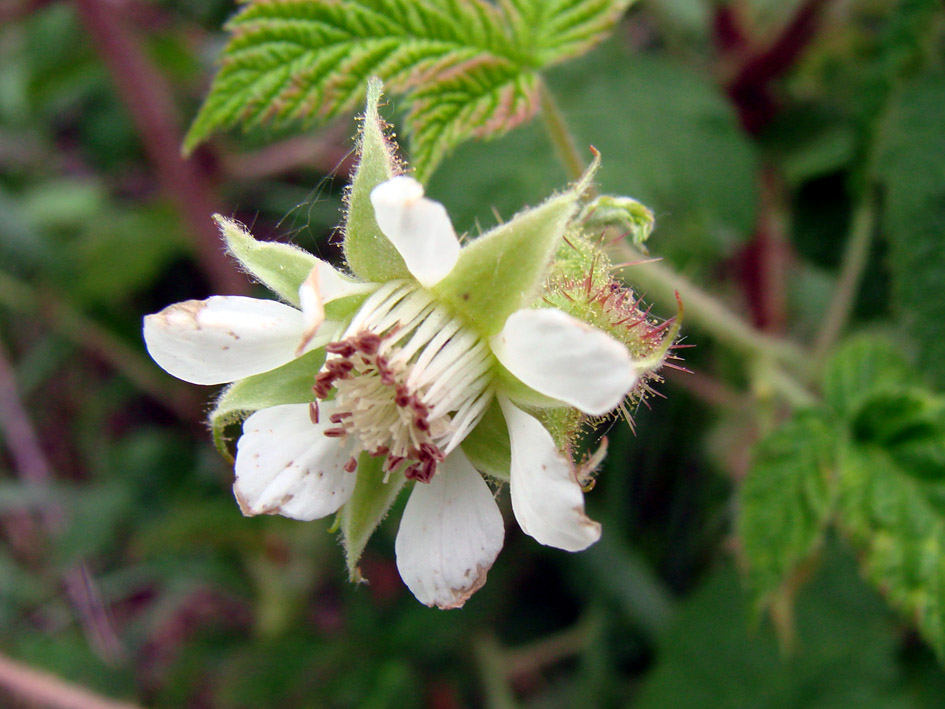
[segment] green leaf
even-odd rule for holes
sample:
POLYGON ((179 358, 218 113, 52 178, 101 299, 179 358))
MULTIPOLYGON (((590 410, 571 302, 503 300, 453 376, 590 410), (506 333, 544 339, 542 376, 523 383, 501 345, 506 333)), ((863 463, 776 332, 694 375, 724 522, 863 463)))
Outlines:
POLYGON ((346 261, 352 272, 363 280, 371 282, 383 282, 393 278, 411 278, 410 274, 400 254, 378 227, 370 199, 370 192, 378 185, 402 171, 396 156, 396 146, 386 133, 386 127, 379 115, 378 110, 382 87, 378 80, 372 79, 367 86, 367 102, 357 149, 358 163, 346 195, 347 212, 343 228, 344 236, 343 245, 346 261))
POLYGON ((881 390, 864 401, 852 422, 852 432, 855 440, 869 442, 874 442, 887 448, 892 448, 937 433, 939 424, 936 416, 942 411, 942 403, 939 397, 926 390, 917 388, 904 388, 891 391, 881 390))
POLYGON ((521 212, 463 248, 452 271, 432 288, 439 298, 453 306, 486 338, 499 332, 510 314, 532 304, 546 276, 553 257, 577 208, 579 199, 596 171, 599 161, 597 157, 582 179, 566 192, 549 199, 537 207, 521 212))
POLYGON ((227 459, 231 458, 225 433, 227 427, 243 419, 248 414, 262 409, 284 404, 307 403, 315 400, 312 390, 315 375, 324 363, 325 349, 316 349, 276 369, 239 380, 225 389, 209 417, 215 444, 222 455, 227 459))
POLYGON ((497 400, 493 399, 478 425, 468 435, 460 445, 464 453, 476 469, 499 480, 509 481, 510 465, 511 458, 509 432, 505 419, 497 400))
POLYGON ((896 308, 907 324, 909 334, 919 346, 924 366, 938 384, 945 384, 945 338, 941 338, 941 324, 945 319, 945 300, 942 296, 945 270, 945 251, 942 246, 945 229, 945 126, 945 75, 940 71, 914 80, 899 94, 883 134, 879 171, 885 185, 885 206, 884 223, 888 240, 896 308))
POLYGON ((185 139, 184 149, 187 153, 216 130, 237 125, 251 127, 267 124, 279 129, 289 125, 305 125, 340 114, 354 106, 369 76, 380 76, 394 92, 404 94, 407 111, 406 122, 419 180, 425 179, 450 148, 467 138, 495 136, 533 116, 538 104, 539 71, 590 49, 611 30, 632 0, 512 0, 500 4, 481 0, 428 0, 422 3, 406 3, 399 0, 343 0, 331 3, 302 0, 250 3, 227 24, 232 35, 207 99, 185 139))
MULTIPOLYGON (((909 460, 901 458, 891 451, 875 445, 851 444, 845 451, 839 471, 839 521, 856 545, 864 551, 862 562, 870 579, 885 593, 891 603, 915 621, 922 634, 935 650, 941 660, 945 662, 945 503, 945 469, 939 468, 937 476, 915 475, 908 468, 909 460)), ((939 446, 944 434, 939 432, 939 446)))
POLYGON ((826 364, 823 387, 825 400, 841 417, 850 418, 856 414, 865 399, 882 390, 900 388, 914 379, 915 375, 901 354, 885 341, 874 337, 860 336, 844 342, 826 364))
POLYGON ((382 469, 385 458, 375 458, 364 452, 359 456, 355 489, 351 497, 341 510, 341 529, 350 581, 357 582, 363 581, 358 564, 362 553, 370 537, 378 525, 383 520, 406 481, 402 474, 391 474, 388 481, 384 482, 385 474, 382 469))
MULTIPOLYGON (((708 273, 716 259, 723 258, 755 227, 758 173, 757 147, 744 135, 730 104, 715 82, 692 68, 653 54, 630 53, 612 40, 588 56, 559 68, 547 78, 555 95, 568 100, 559 102, 579 147, 593 144, 606 159, 596 178, 601 193, 629 195, 651 208, 658 217, 653 238, 661 255, 682 266, 708 273)), ((497 142, 466 142, 438 169, 427 195, 448 205, 455 224, 494 224, 493 209, 507 219, 525 204, 537 204, 547 193, 547 184, 568 179, 548 147, 547 136, 537 122, 515 131, 497 142)))
POLYGON ((821 546, 834 503, 833 482, 838 433, 823 417, 812 411, 800 413, 784 426, 769 434, 755 446, 751 468, 742 486, 738 531, 747 563, 750 585, 758 603, 767 603, 771 594, 789 580, 789 576, 821 546))
POLYGON ((316 257, 306 251, 285 243, 258 241, 239 223, 217 214, 214 218, 224 237, 228 250, 254 277, 287 302, 299 307, 299 288, 317 261, 316 257))
POLYGON ((799 593, 796 611, 798 641, 796 651, 785 657, 769 625, 753 622, 750 603, 741 591, 736 573, 727 567, 715 572, 681 604, 658 649, 656 666, 645 676, 632 705, 639 709, 785 709, 792 708, 845 709, 862 706, 874 709, 902 709, 903 683, 897 660, 899 649, 894 626, 888 621, 880 599, 863 587, 852 560, 828 548, 825 561, 815 579, 799 593))

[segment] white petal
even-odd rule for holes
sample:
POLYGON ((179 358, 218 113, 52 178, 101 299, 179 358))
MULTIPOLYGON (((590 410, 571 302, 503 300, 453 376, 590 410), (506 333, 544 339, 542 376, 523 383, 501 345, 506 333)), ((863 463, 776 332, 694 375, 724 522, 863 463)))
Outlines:
POLYGON ((499 401, 509 429, 511 448, 510 492, 513 511, 522 530, 542 544, 570 551, 583 550, 598 540, 601 533, 601 525, 585 516, 582 489, 572 476, 570 464, 559 453, 550 435, 538 420, 516 407, 503 397, 499 401))
POLYGON ((244 515, 277 514, 301 520, 318 519, 334 512, 349 499, 355 486, 356 474, 344 471, 344 466, 353 453, 340 439, 326 437, 323 433, 332 408, 330 402, 322 402, 321 407, 321 424, 312 423, 308 404, 288 404, 261 410, 255 413, 244 422, 242 435, 237 444, 234 493, 244 515))
POLYGON ((302 313, 291 307, 275 301, 236 296, 216 296, 204 301, 191 300, 173 305, 144 319, 144 337, 149 353, 158 365, 176 377, 195 384, 221 384, 273 369, 292 360, 304 327, 302 313))
POLYGON ((603 415, 618 406, 637 380, 636 370, 626 347, 605 333, 559 310, 547 309, 518 310, 509 317, 501 332, 491 339, 492 349, 502 365, 529 387, 545 395, 564 402, 592 415, 603 415))
POLYGON ((413 178, 401 175, 393 178, 375 187, 371 194, 371 200, 378 225, 403 258, 412 275, 426 288, 434 285, 451 271, 459 255, 460 246, 445 208, 439 203, 424 197, 423 187, 413 178))
POLYGON ((401 577, 416 597, 424 604, 445 609, 461 607, 469 597, 485 583, 487 573, 503 545, 504 529, 502 517, 489 486, 458 449, 449 455, 429 484, 416 483, 405 508, 395 544, 397 564, 401 577))

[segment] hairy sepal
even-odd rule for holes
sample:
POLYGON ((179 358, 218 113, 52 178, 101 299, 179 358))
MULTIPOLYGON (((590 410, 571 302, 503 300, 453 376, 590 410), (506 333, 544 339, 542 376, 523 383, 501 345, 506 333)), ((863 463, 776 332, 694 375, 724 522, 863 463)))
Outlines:
POLYGON ((588 186, 599 165, 599 155, 595 159, 580 180, 564 193, 553 197, 536 207, 519 213, 506 223, 501 224, 463 248, 452 272, 432 288, 438 297, 459 312, 486 338, 500 331, 509 315, 532 304, 538 296, 554 256, 588 186))
POLYGON ((363 452, 358 459, 357 478, 354 492, 340 512, 340 525, 350 582, 357 583, 363 580, 358 564, 366 544, 395 501, 405 482, 404 476, 400 474, 391 474, 387 482, 384 482, 385 474, 381 467, 385 459, 381 457, 374 458, 363 452))
POLYGON ((308 403, 315 400, 312 391, 314 376, 325 362, 325 350, 321 348, 312 351, 276 369, 240 380, 227 387, 218 400, 209 418, 215 444, 221 454, 227 459, 233 461, 225 431, 227 427, 240 421, 253 412, 284 404, 308 403))
POLYGON ((385 124, 378 113, 378 105, 381 98, 382 84, 376 77, 368 82, 366 107, 357 147, 358 163, 346 195, 347 210, 343 230, 344 235, 343 248, 348 266, 354 274, 364 281, 381 282, 396 278, 411 278, 410 274, 400 254, 379 228, 370 199, 371 190, 402 171, 396 155, 396 145, 387 137, 385 124))
POLYGON ((299 288, 317 261, 315 256, 297 247, 284 243, 259 241, 242 225, 217 213, 214 218, 222 233, 228 250, 251 275, 285 301, 297 307, 299 306, 299 288))

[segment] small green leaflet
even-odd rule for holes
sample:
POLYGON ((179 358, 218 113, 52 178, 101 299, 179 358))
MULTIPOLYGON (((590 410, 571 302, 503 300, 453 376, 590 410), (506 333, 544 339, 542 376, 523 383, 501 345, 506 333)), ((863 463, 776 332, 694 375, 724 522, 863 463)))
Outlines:
POLYGON ((537 109, 541 70, 589 50, 611 30, 633 0, 434 0, 258 0, 247 4, 226 26, 232 35, 208 96, 184 141, 184 152, 189 152, 216 130, 240 125, 246 128, 268 125, 275 129, 306 126, 351 110, 362 97, 368 78, 378 75, 393 93, 403 94, 410 150, 418 179, 424 182, 449 150, 468 138, 498 136, 531 117, 537 109))

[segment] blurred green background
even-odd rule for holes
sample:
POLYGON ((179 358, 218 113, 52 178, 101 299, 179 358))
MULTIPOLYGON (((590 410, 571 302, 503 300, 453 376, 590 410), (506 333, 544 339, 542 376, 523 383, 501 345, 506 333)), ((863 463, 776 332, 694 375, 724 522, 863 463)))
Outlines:
MULTIPOLYGON (((752 610, 740 583, 731 520, 752 444, 766 424, 744 406, 750 383, 743 361, 684 325, 687 374, 673 375, 635 416, 636 434, 619 422, 609 428, 610 454, 586 505, 605 536, 578 556, 541 547, 517 530, 503 495, 508 540, 486 584, 460 612, 421 607, 399 580, 392 555, 398 510, 380 528, 361 563, 370 585, 347 584, 340 547, 324 522, 241 517, 230 493, 232 471, 214 450, 203 420, 214 393, 173 380, 147 358, 140 336, 141 317, 180 300, 253 290, 222 251, 209 215, 216 210, 250 224, 257 237, 287 240, 331 260, 355 126, 351 117, 296 137, 231 134, 217 138, 186 162, 179 157, 179 139, 205 94, 234 4, 221 0, 8 0, 0 4, 0 614, 0 654, 111 698, 151 707, 945 707, 945 674, 906 620, 895 615, 860 577, 851 551, 830 543, 796 599, 793 643, 752 610)), ((870 0, 640 0, 605 46, 552 72, 550 82, 583 147, 591 143, 603 153, 602 190, 636 197, 654 209, 658 223, 649 247, 768 333, 810 339, 823 318, 843 253, 852 205, 867 172, 881 175, 884 213, 876 231, 919 241, 907 250, 875 239, 854 314, 858 325, 892 333, 917 355, 931 380, 945 382, 941 287, 945 284, 945 86, 940 2, 870 0)), ((446 205, 459 232, 488 226, 568 182, 536 121, 492 142, 464 144, 433 175, 429 193, 446 205)), ((33 704, 0 666, 0 705, 33 704)), ((397 100, 391 99, 387 118, 398 121, 397 100)))

